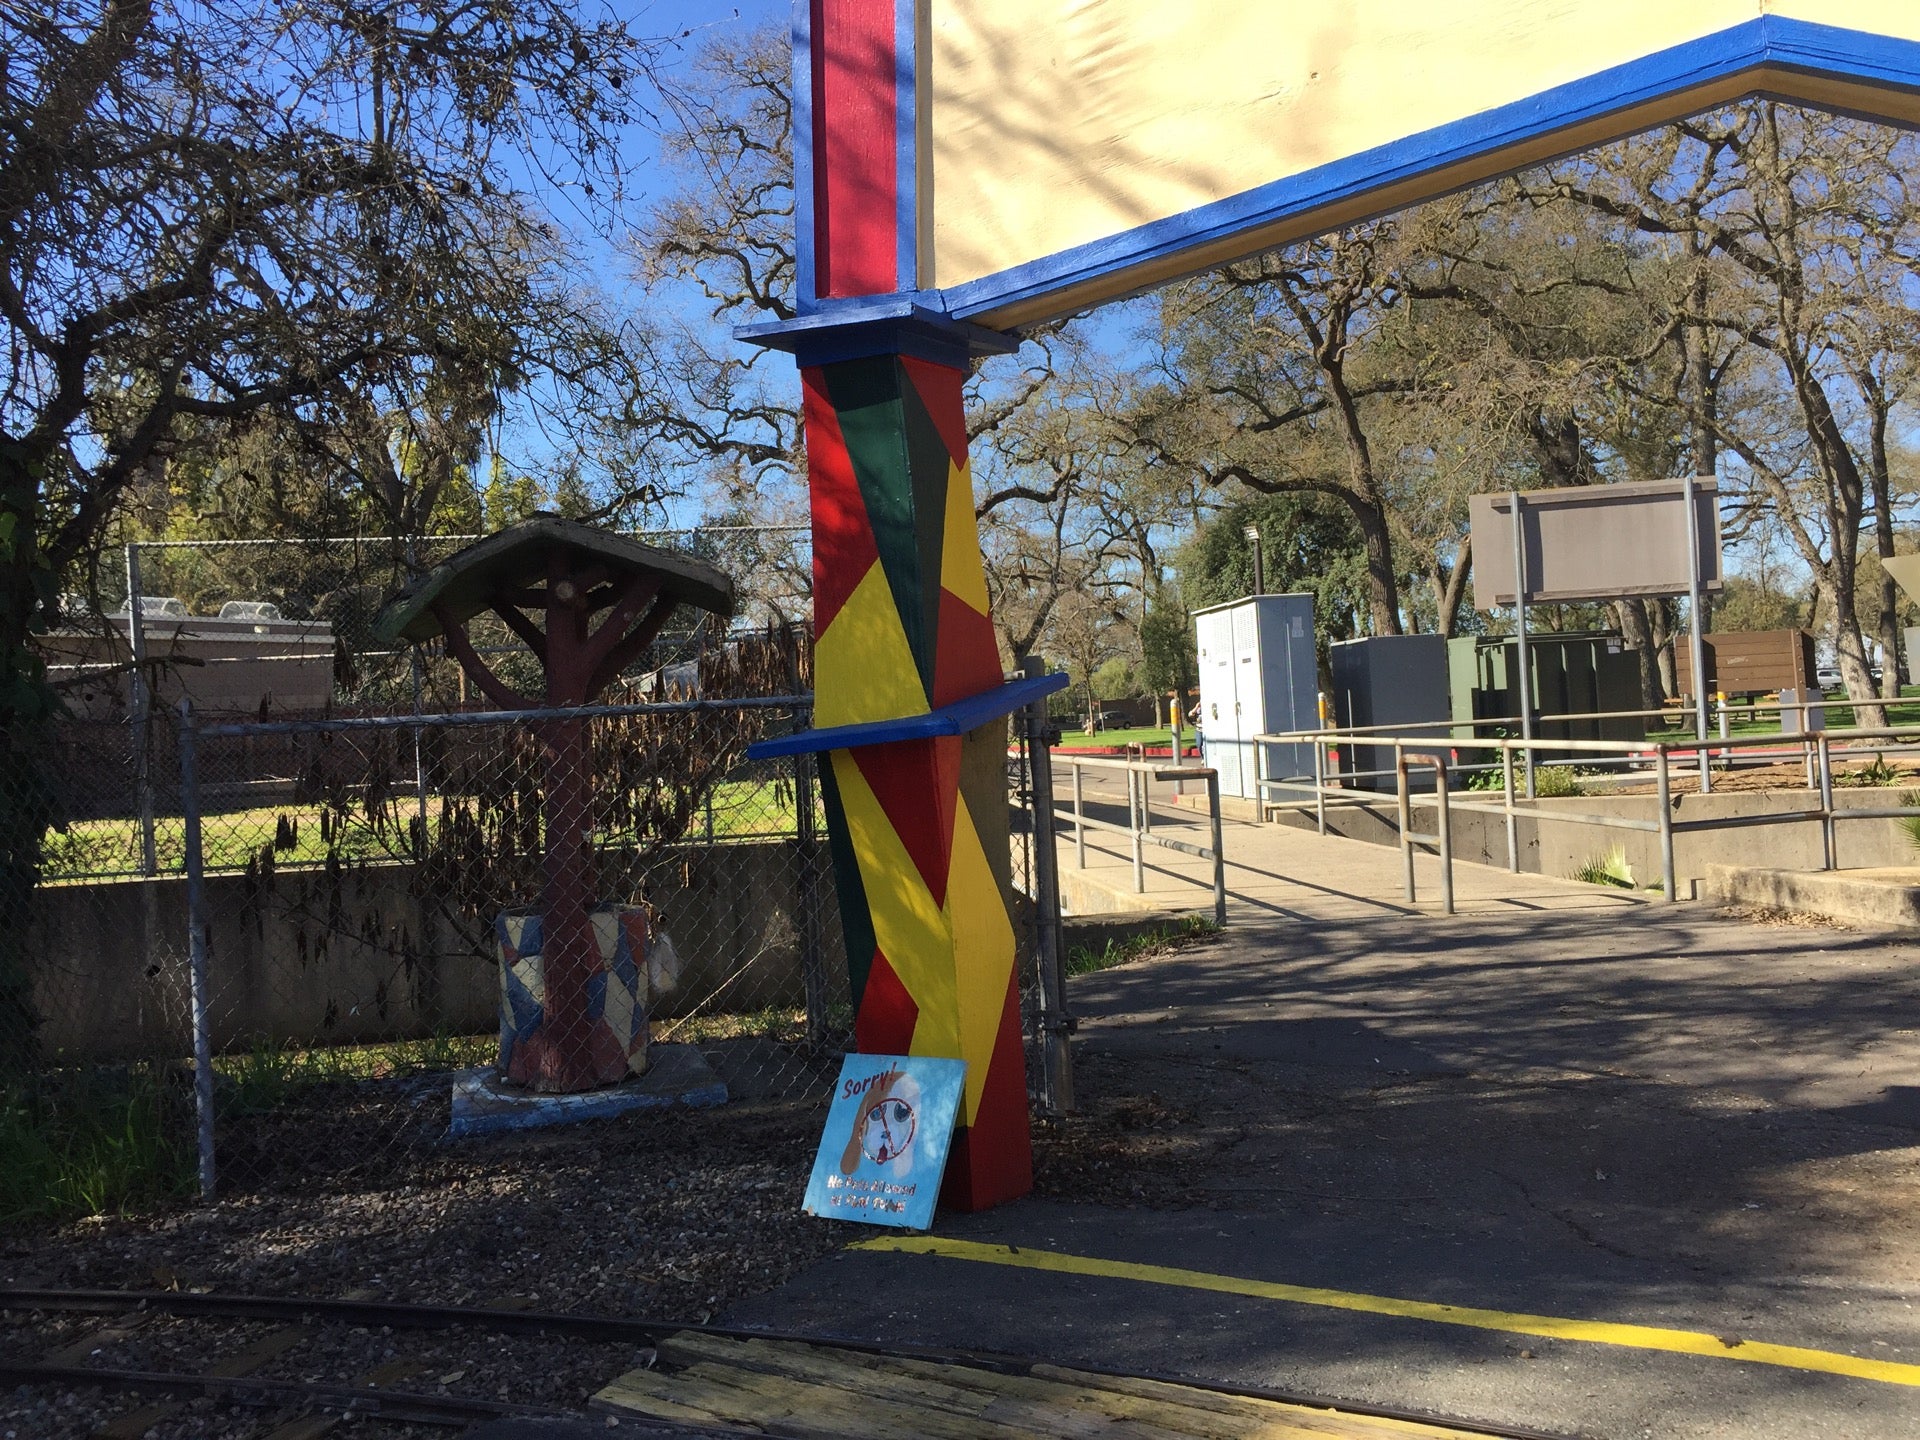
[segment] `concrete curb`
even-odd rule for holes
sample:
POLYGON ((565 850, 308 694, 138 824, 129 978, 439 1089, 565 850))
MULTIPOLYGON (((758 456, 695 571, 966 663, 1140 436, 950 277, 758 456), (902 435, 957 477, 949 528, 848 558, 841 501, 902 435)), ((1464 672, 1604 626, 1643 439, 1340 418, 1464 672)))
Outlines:
POLYGON ((1803 871, 1709 864, 1701 890, 1702 898, 1725 903, 1816 915, 1834 921, 1905 929, 1920 928, 1920 866, 1836 871, 1803 871))

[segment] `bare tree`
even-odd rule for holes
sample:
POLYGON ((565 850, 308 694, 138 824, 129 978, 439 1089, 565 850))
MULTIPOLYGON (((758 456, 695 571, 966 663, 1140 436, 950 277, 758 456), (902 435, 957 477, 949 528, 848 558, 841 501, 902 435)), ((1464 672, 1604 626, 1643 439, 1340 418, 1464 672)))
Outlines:
MULTIPOLYGON (((1696 462, 1734 458, 1762 494, 1814 583, 1851 697, 1874 698, 1857 600, 1860 541, 1871 510, 1880 552, 1892 546, 1895 493, 1884 446, 1890 415, 1906 392, 1912 325, 1905 283, 1918 252, 1905 176, 1914 155, 1911 139, 1889 128, 1812 115, 1768 102, 1751 102, 1557 168, 1526 188, 1536 198, 1577 204, 1615 223, 1633 244, 1661 246, 1691 267, 1686 284, 1666 296, 1669 319, 1682 353, 1681 417, 1691 430, 1696 462)), ((1891 632, 1892 596, 1883 594, 1876 629, 1891 632)), ((1880 723, 1885 711, 1867 704, 1855 712, 1864 723, 1880 723)))
POLYGON ((1426 377, 1406 353, 1373 343, 1401 298, 1395 263, 1397 233, 1393 222, 1376 222, 1239 263, 1163 292, 1160 321, 1163 348, 1158 383, 1142 388, 1132 419, 1138 436, 1165 463, 1194 471, 1214 486, 1235 482, 1262 493, 1310 491, 1332 496, 1350 509, 1367 552, 1372 628, 1380 635, 1402 631, 1401 577, 1394 551, 1393 503, 1378 437, 1386 407, 1421 390, 1426 377))
MULTIPOLYGON (((500 234, 524 217, 514 197, 520 167, 541 167, 565 195, 613 200, 621 187, 614 136, 642 114, 638 97, 657 50, 613 22, 586 22, 563 0, 442 7, 417 0, 233 3, 228 0, 7 0, 0 7, 0 467, 0 740, 12 775, 34 766, 15 752, 52 703, 30 637, 48 622, 61 587, 85 564, 129 486, 154 472, 195 427, 242 419, 273 406, 296 418, 347 377, 456 355, 473 343, 456 318, 511 309, 519 280, 498 266, 500 234)), ((11 787, 0 801, 0 913, 17 929, 46 806, 11 787)))

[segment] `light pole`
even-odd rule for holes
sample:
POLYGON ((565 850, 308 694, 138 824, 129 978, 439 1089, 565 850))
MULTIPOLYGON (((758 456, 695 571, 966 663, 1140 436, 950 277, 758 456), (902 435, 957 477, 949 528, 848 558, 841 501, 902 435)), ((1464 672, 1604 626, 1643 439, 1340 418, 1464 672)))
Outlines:
POLYGON ((1258 524, 1249 523, 1243 526, 1243 535, 1253 546, 1253 586, 1252 593, 1257 596, 1264 594, 1263 556, 1261 542, 1261 534, 1258 524))

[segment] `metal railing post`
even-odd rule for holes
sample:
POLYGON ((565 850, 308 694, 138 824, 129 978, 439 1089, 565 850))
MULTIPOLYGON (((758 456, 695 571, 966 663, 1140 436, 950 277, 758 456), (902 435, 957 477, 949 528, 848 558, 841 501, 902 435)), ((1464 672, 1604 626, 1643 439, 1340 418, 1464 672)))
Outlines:
POLYGON ((1217 925, 1224 927, 1227 919, 1226 906, 1226 888, 1224 874, 1223 833, 1217 772, 1209 770, 1206 782, 1209 805, 1211 846, 1213 853, 1214 918, 1217 925))
POLYGON ((1823 869, 1830 871, 1837 869, 1837 838, 1834 812, 1831 755, 1827 734, 1823 730, 1816 741, 1823 835, 1823 869))
POLYGON ((1128 769, 1129 828, 1132 852, 1132 864, 1135 894, 1144 893, 1144 845, 1140 815, 1139 778, 1138 772, 1128 769))
POLYGON ((216 1181, 214 1141, 214 1089, 211 1062, 209 962, 200 805, 198 790, 196 723, 190 700, 180 701, 179 757, 187 890, 190 997, 197 1135, 198 1182, 201 1199, 210 1203, 214 1197, 216 1181))
POLYGON ((1677 902, 1677 889, 1672 822, 1669 761, 1666 743, 1661 741, 1656 750, 1656 789, 1659 823, 1664 898, 1669 903, 1677 902))
POLYGON ((1510 873, 1519 873, 1517 835, 1517 813, 1515 791, 1515 777, 1512 750, 1509 744, 1501 741, 1500 750, 1503 766, 1504 822, 1510 873))
POLYGON ((1447 915, 1455 914, 1448 770, 1443 758, 1435 756, 1438 817, 1439 852, 1443 908, 1447 915))
POLYGON ((1688 473, 1682 480, 1689 587, 1689 641, 1701 794, 1711 794, 1710 755, 1707 744, 1709 736, 1704 647, 1702 584, 1700 557, 1700 531, 1695 499, 1696 491, 1694 477, 1688 473))
POLYGON ((1323 837, 1327 834, 1326 817, 1326 786, 1325 745, 1317 737, 1312 744, 1317 824, 1318 834, 1323 837))
POLYGON ((1522 501, 1520 494, 1516 491, 1509 494, 1515 576, 1515 611, 1516 665, 1515 678, 1520 714, 1522 738, 1527 744, 1523 756, 1526 796, 1530 800, 1535 798, 1536 785, 1535 772, 1532 679, 1529 653, 1526 602, 1528 583, 1522 501))
POLYGON ((1410 836, 1411 829, 1410 810, 1410 790, 1406 754, 1396 743, 1394 748, 1397 782, 1397 813, 1401 848, 1403 857, 1405 898, 1411 903, 1417 899, 1414 852, 1410 836))
POLYGON ((1077 868, 1085 869, 1086 865, 1086 830, 1083 820, 1084 799, 1083 794, 1083 770, 1075 760, 1071 765, 1077 868))

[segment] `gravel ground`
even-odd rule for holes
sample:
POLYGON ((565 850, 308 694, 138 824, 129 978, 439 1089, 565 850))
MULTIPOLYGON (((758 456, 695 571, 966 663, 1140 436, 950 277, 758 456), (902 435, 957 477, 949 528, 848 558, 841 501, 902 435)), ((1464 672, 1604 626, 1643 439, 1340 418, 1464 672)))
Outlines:
MULTIPOLYGON (((654 1112, 567 1130, 387 1152, 383 1184, 331 1178, 368 1174, 351 1126, 317 1124, 297 1162, 284 1157, 271 1178, 212 1207, 138 1219, 110 1219, 0 1238, 0 1281, 57 1286, 204 1289, 267 1295, 360 1296, 418 1303, 496 1305, 701 1322, 738 1299, 773 1287, 844 1243, 850 1228, 804 1216, 799 1207, 824 1108, 809 1104, 737 1104, 710 1111, 654 1112)), ((419 1367, 392 1385, 571 1408, 637 1359, 629 1347, 496 1336, 483 1332, 398 1333, 316 1326, 298 1344, 253 1371, 265 1377, 353 1382, 388 1364, 419 1367)), ((101 1347, 92 1364, 191 1371, 258 1341, 274 1327, 220 1325, 155 1318, 101 1347)), ((121 1397, 18 1392, 0 1402, 0 1440, 78 1440, 129 1404, 121 1397)), ((103 1324, 98 1317, 0 1317, 0 1343, 12 1354, 44 1354, 103 1324)), ((262 1429, 258 1415, 241 1415, 223 1429, 212 1407, 197 1405, 150 1432, 154 1437, 250 1435, 262 1429)), ((411 1433, 359 1420, 354 1434, 411 1433)))
MULTIPOLYGON (((799 1207, 825 1107, 812 1103, 735 1104, 713 1111, 648 1113, 561 1131, 387 1151, 377 1164, 357 1150, 354 1125, 316 1114, 300 1154, 283 1144, 253 1152, 276 1157, 270 1176, 209 1208, 0 1235, 0 1283, 361 1298, 588 1312, 697 1322, 717 1318, 734 1302, 775 1287, 865 1231, 805 1216, 799 1207)), ((400 1388, 574 1409, 616 1374, 645 1360, 630 1347, 469 1331, 421 1332, 311 1325, 290 1348, 250 1370, 263 1378, 354 1383, 387 1366, 382 1382, 400 1388)), ((1182 1204, 1191 1157, 1216 1150, 1223 1137, 1192 1125, 1193 1114, 1127 1087, 1128 1068, 1092 1057, 1082 1079, 1084 1115, 1036 1127, 1037 1193, 1132 1205, 1182 1204)), ((270 1338, 275 1326, 143 1316, 101 1338, 102 1316, 0 1313, 0 1352, 40 1356, 89 1336, 99 1340, 84 1363, 130 1369, 197 1371, 270 1338)), ((0 1397, 0 1440, 84 1440, 108 1419, 144 1403, 114 1393, 27 1387, 0 1397)), ((147 1431, 152 1440, 242 1440, 292 1413, 239 1410, 194 1400, 147 1431)), ((358 1418, 350 1432, 364 1440, 436 1433, 358 1418)))
MULTIPOLYGON (((213 1207, 0 1233, 0 1284, 378 1299, 580 1312, 698 1322, 719 1318, 735 1302, 774 1288, 867 1231, 805 1216, 800 1207, 825 1108, 818 1102, 738 1101, 715 1110, 651 1112, 565 1129, 444 1144, 445 1079, 429 1078, 379 1085, 320 1087, 270 1113, 223 1128, 219 1156, 234 1190, 213 1207)), ((266 1378, 355 1384, 375 1375, 394 1388, 574 1409, 615 1375, 645 1360, 630 1347, 464 1331, 424 1332, 314 1326, 248 1372, 266 1378)), ((1138 1069, 1094 1054, 1081 1070, 1082 1115, 1036 1125, 1036 1193, 1125 1205, 1191 1205, 1192 1161, 1221 1152, 1234 1138, 1136 1084, 1138 1069)), ((276 1326, 143 1316, 104 1337, 86 1363, 130 1369, 197 1371, 269 1339, 276 1326)), ((78 1440, 138 1403, 118 1394, 28 1388, 0 1398, 0 1440, 78 1440)), ((267 1415, 195 1400, 149 1429, 150 1440, 239 1440, 268 1430, 267 1415)), ((3 1353, 41 1356, 102 1330, 102 1316, 0 1314, 3 1353)), ((427 1430, 356 1418, 351 1432, 358 1437, 429 1435, 427 1430)))

